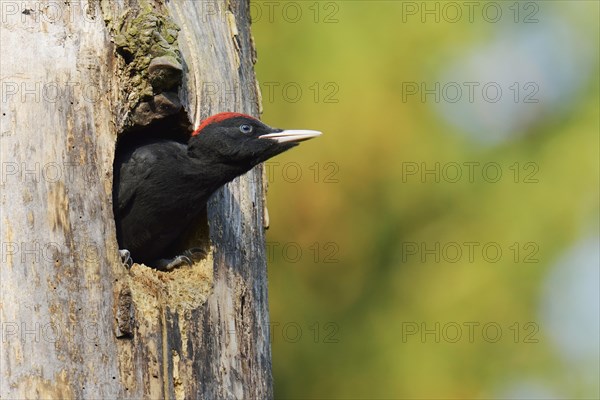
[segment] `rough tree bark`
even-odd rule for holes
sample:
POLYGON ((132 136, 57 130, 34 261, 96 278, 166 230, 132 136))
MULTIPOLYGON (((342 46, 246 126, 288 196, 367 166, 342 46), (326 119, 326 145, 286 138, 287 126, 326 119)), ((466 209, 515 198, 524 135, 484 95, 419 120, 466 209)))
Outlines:
POLYGON ((259 115, 260 100, 253 69, 255 54, 250 33, 248 0, 193 1, 189 0, 91 0, 85 1, 1 2, 1 45, 0 209, 1 239, 0 300, 0 398, 83 398, 272 399, 271 363, 264 244, 262 168, 257 168, 223 188, 210 201, 205 218, 199 222, 188 243, 206 248, 208 256, 193 266, 165 273, 136 264, 129 270, 119 262, 112 210, 112 165, 116 140, 124 135, 172 135, 180 138, 203 118, 219 111, 235 111, 259 115))

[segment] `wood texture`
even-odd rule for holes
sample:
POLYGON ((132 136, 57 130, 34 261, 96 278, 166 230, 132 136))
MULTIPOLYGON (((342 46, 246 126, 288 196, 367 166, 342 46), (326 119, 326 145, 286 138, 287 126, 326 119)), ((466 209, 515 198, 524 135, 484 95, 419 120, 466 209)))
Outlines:
POLYGON ((167 18, 179 27, 177 42, 183 71, 181 84, 175 92, 191 125, 196 126, 202 118, 219 111, 235 111, 258 115, 260 102, 253 70, 254 53, 250 32, 247 1, 161 1, 139 0, 107 2, 12 3, 2 4, 2 24, 0 32, 2 94, 0 140, 0 222, 1 226, 0 313, 0 397, 5 398, 79 398, 272 399, 272 388, 263 213, 262 171, 259 167, 221 189, 209 203, 206 221, 200 221, 193 241, 209 249, 207 258, 192 267, 164 273, 136 264, 130 270, 119 264, 111 203, 113 153, 117 135, 130 121, 136 103, 145 100, 124 91, 126 61, 117 52, 116 23, 146 12, 167 18))

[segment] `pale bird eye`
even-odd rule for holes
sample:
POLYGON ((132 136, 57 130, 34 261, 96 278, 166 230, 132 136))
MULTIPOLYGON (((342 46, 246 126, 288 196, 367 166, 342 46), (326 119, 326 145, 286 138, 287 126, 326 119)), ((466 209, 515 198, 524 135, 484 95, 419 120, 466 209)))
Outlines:
POLYGON ((251 125, 245 124, 244 124, 239 127, 239 128, 242 133, 248 133, 252 132, 253 129, 251 125))

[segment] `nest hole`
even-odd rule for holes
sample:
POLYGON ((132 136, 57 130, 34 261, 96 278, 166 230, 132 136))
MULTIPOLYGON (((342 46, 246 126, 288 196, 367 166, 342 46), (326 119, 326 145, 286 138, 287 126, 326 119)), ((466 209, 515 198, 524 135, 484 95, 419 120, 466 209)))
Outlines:
MULTIPOLYGON (((147 125, 143 126, 134 124, 126 127, 119 133, 115 148, 115 156, 113 162, 114 179, 113 184, 113 194, 120 175, 116 169, 115 163, 118 155, 123 154, 134 148, 150 141, 160 139, 173 140, 184 144, 187 143, 193 131, 193 126, 190 122, 187 112, 182 107, 178 112, 171 115, 157 118, 147 125)), ((186 250, 199 247, 207 256, 211 247, 206 206, 197 218, 191 222, 179 239, 165 250, 164 259, 182 254, 186 250)), ((116 204, 116 200, 113 195, 113 203, 116 204)), ((119 243, 119 249, 124 247, 119 243)), ((139 262, 134 258, 133 263, 139 262)))

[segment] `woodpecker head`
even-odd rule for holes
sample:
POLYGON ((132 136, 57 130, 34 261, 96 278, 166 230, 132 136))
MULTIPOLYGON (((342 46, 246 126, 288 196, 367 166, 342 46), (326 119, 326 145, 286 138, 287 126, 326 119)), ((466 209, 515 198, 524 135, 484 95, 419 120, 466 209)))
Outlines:
POLYGON ((299 144, 299 142, 319 136, 322 132, 310 130, 286 130, 273 128, 250 116, 243 114, 226 112, 214 115, 204 120, 193 133, 189 143, 190 154, 214 157, 218 162, 250 168, 299 144))

